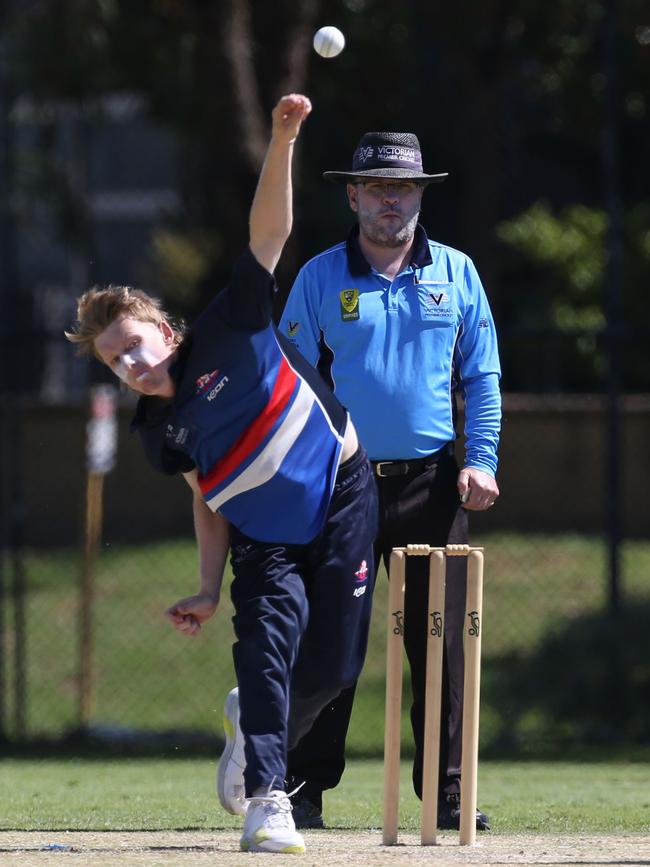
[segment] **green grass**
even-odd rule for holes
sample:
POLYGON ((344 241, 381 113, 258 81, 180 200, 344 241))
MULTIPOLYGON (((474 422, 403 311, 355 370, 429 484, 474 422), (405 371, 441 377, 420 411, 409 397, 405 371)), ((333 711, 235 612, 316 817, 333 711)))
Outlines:
MULTIPOLYGON (((194 542, 187 540, 139 546, 105 545, 99 555, 94 612, 94 661, 95 683, 92 724, 141 730, 193 729, 220 734, 223 699, 233 684, 231 608, 227 580, 220 609, 197 640, 189 640, 171 630, 162 613, 171 602, 195 589, 196 555, 194 542)), ((482 746, 502 741, 505 732, 518 741, 549 736, 556 723, 553 707, 539 707, 533 693, 530 708, 518 706, 513 684, 533 680, 541 688, 537 674, 528 676, 524 663, 542 651, 550 635, 572 634, 572 627, 602 611, 606 604, 606 552, 603 540, 576 536, 523 536, 504 534, 473 540, 486 546, 486 561, 483 630, 482 746)), ((26 728, 19 732, 14 722, 14 635, 10 630, 6 643, 6 718, 10 736, 56 736, 78 724, 77 630, 80 559, 77 551, 33 551, 26 555, 26 728)), ((387 584, 383 570, 378 579, 369 652, 357 696, 348 742, 351 755, 380 753, 382 746, 386 596, 387 584)), ((623 546, 623 594, 641 614, 650 603, 650 542, 627 542, 623 546)), ((649 680, 642 652, 624 668, 636 677, 629 698, 640 707, 649 680)), ((578 678, 580 665, 590 665, 591 648, 574 647, 570 667, 578 678)), ((551 735, 576 739, 576 720, 551 735)), ((406 700, 404 704, 404 748, 410 748, 406 700)), ((648 632, 641 628, 628 635, 638 641, 648 632)), ((644 731, 645 719, 636 719, 636 731, 644 731)), ((9 604, 5 622, 14 622, 9 604)), ((540 656, 537 664, 544 672, 545 660, 540 656)))
MULTIPOLYGON (((0 830, 199 830, 240 828, 241 821, 220 809, 214 794, 215 760, 35 761, 6 760, 1 765, 0 810, 0 830)), ((650 831, 649 763, 540 763, 482 762, 480 767, 479 804, 492 818, 494 833, 601 833, 650 831)), ((340 786, 325 795, 325 815, 329 827, 350 830, 381 827, 382 766, 379 760, 351 760, 340 786)), ((410 767, 403 764, 401 787, 401 826, 415 832, 419 827, 419 803, 413 794, 409 782, 410 767)))

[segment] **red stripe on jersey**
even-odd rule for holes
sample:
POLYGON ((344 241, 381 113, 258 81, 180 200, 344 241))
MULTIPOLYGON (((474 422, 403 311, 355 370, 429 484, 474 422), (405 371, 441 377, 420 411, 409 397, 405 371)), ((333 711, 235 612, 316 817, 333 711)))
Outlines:
POLYGON ((223 457, 205 476, 199 475, 198 480, 201 491, 205 494, 229 476, 263 441, 287 405, 294 391, 298 377, 283 356, 270 399, 264 409, 255 420, 241 435, 223 457))

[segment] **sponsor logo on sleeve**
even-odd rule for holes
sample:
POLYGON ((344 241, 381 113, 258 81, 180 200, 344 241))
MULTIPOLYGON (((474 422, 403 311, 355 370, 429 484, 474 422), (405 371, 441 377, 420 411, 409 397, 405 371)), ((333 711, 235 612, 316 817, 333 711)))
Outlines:
POLYGON ((219 380, 219 371, 215 370, 210 373, 203 374, 196 381, 196 395, 202 397, 206 397, 209 402, 213 400, 228 382, 228 377, 224 375, 219 380))
POLYGON ((339 295, 340 299, 341 317, 343 321, 359 320, 359 290, 356 288, 348 288, 340 291, 339 295))
POLYGON ((211 387, 216 380, 219 372, 218 370, 215 370, 210 373, 202 374, 196 381, 196 394, 200 396, 206 393, 211 387))

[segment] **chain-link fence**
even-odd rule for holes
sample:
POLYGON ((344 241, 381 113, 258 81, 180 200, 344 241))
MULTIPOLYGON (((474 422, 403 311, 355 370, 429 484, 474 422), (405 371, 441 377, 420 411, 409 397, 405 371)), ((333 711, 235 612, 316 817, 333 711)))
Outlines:
MULTIPOLYGON (((59 19, 88 32, 84 9, 68 20, 43 5, 16 30, 0 30, 0 736, 10 744, 70 736, 114 746, 201 745, 220 737, 222 701, 233 683, 231 613, 226 584, 220 610, 196 641, 183 639, 163 620, 164 607, 194 589, 197 571, 188 490, 182 481, 157 478, 127 434, 130 400, 123 394, 117 465, 91 482, 85 473, 88 384, 109 375, 77 361, 61 334, 74 316, 74 298, 94 283, 132 283, 161 296, 173 313, 191 316, 224 284, 233 257, 247 242, 247 214, 262 154, 263 103, 286 73, 273 50, 264 61, 251 31, 245 50, 224 59, 216 19, 166 20, 167 10, 136 12, 114 29, 115 9, 101 11, 98 43, 118 53, 91 52, 74 70, 58 62, 79 59, 50 36, 59 19), (268 79, 242 115, 241 87, 214 89, 213 81, 254 81, 249 58, 268 79)), ((279 267, 279 306, 300 263, 344 236, 352 216, 344 197, 324 188, 322 170, 348 164, 356 123, 407 123, 436 86, 448 127, 442 137, 432 117, 416 113, 424 153, 451 176, 423 198, 422 220, 436 238, 471 253, 485 281, 499 330, 506 392, 537 392, 532 398, 506 394, 497 508, 472 520, 472 541, 486 546, 482 737, 484 750, 541 750, 573 743, 635 743, 648 738, 650 698, 647 626, 650 609, 650 534, 645 507, 650 409, 648 396, 620 397, 646 388, 649 374, 644 322, 649 216, 641 166, 648 142, 640 76, 649 34, 636 3, 626 25, 625 103, 628 131, 616 156, 617 117, 602 109, 601 88, 581 89, 598 78, 609 93, 615 58, 576 48, 562 19, 548 18, 558 53, 522 44, 518 62, 506 58, 518 38, 532 39, 530 28, 512 25, 504 42, 501 21, 486 9, 481 34, 493 32, 506 54, 494 66, 496 77, 483 75, 476 44, 458 58, 445 44, 450 33, 466 31, 462 13, 448 6, 442 28, 430 4, 418 3, 391 33, 404 40, 398 58, 418 62, 383 81, 382 89, 358 102, 350 67, 308 80, 305 53, 286 52, 317 106, 307 126, 296 176, 296 226, 279 267), (608 404, 600 396, 541 397, 562 392, 608 392, 608 404), (557 69, 577 76, 562 91, 557 69), (631 179, 617 187, 617 161, 631 179), (605 175, 608 195, 595 192, 605 175)), ((350 751, 377 754, 382 746, 386 585, 383 571, 378 578, 370 648, 351 723, 350 751)), ((346 4, 349 29, 362 35, 353 56, 368 70, 382 61, 355 4, 346 4)), ((306 11, 286 5, 287 18, 308 30, 306 11)), ((377 4, 378 17, 404 14, 398 4, 377 4)), ((254 18, 268 48, 270 20, 254 18)))
MULTIPOLYGON (((3 731, 10 741, 57 739, 80 732, 114 748, 159 743, 201 746, 221 737, 222 702, 234 682, 231 648, 233 639, 227 577, 218 614, 195 640, 174 633, 162 614, 170 603, 196 589, 197 556, 191 528, 189 488, 152 474, 122 425, 117 468, 105 478, 103 527, 90 588, 82 581, 87 570, 83 515, 87 508, 82 411, 67 409, 36 416, 23 446, 22 540, 3 557, 3 731), (57 467, 45 478, 53 452, 38 451, 44 437, 51 445, 66 439, 69 448, 56 450, 57 467), (83 593, 89 593, 90 633, 82 642, 83 593)), ((531 404, 506 398, 501 503, 488 515, 475 517, 472 542, 486 547, 483 637, 482 742, 484 751, 549 751, 570 743, 641 742, 647 738, 650 682, 647 620, 650 613, 650 539, 625 537, 620 548, 620 592, 614 605, 611 590, 610 544, 598 527, 604 513, 603 473, 595 464, 604 417, 560 407, 537 406, 545 424, 533 458, 519 459, 520 454, 530 455, 531 404), (582 464, 574 458, 575 439, 581 440, 582 464), (594 447, 590 450, 583 427, 595 434, 594 447)), ((383 568, 377 582, 371 641, 352 721, 348 749, 357 754, 377 754, 382 750, 387 580, 383 568)), ((638 404, 623 417, 626 447, 650 425, 650 411, 638 404)), ((627 515, 635 513, 641 490, 626 484, 627 515)), ((404 749, 410 748, 405 701, 404 749)))

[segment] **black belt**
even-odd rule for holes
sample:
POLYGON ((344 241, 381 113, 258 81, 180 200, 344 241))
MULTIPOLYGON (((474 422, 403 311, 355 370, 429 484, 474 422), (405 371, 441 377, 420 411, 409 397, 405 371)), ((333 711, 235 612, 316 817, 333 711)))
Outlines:
POLYGON ((381 478, 406 475, 410 473, 425 470, 436 464, 442 457, 454 455, 454 450, 453 443, 449 443, 431 455, 420 458, 396 461, 371 461, 373 467, 376 475, 381 478))

